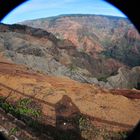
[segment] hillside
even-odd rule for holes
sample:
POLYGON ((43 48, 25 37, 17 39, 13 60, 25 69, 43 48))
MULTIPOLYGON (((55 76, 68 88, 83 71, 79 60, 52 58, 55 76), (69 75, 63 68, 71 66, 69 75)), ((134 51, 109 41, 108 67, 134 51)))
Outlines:
POLYGON ((73 14, 75 15, 62 15, 54 17, 45 18, 22 22, 21 24, 24 24, 33 27, 42 29, 51 32, 57 36, 57 38, 70 40, 76 47, 78 50, 86 52, 91 55, 95 57, 96 56, 97 58, 97 53, 101 53, 105 55, 106 57, 113 58, 120 61, 121 62, 132 67, 133 66, 139 66, 140 64, 140 37, 138 33, 134 27, 130 22, 129 20, 125 18, 109 16, 91 15, 73 14))
POLYGON ((0 107, 8 113, 4 113, 1 109, 0 126, 1 130, 4 131, 7 136, 11 138, 14 136, 20 140, 20 138, 30 140, 35 138, 36 140, 41 139, 58 140, 92 140, 93 136, 98 140, 108 138, 108 140, 111 140, 112 137, 117 140, 122 138, 127 135, 124 133, 131 130, 136 125, 139 120, 140 108, 139 102, 140 98, 140 91, 132 90, 127 91, 123 90, 120 91, 116 90, 111 91, 103 89, 97 86, 88 84, 84 84, 71 80, 65 77, 57 77, 40 74, 28 69, 28 68, 20 65, 16 65, 8 62, 4 62, 0 62, 0 107), (4 123, 2 117, 9 120, 4 123))
POLYGON ((82 52, 78 51, 72 42, 68 40, 61 40, 56 38, 53 34, 48 32, 41 29, 37 29, 25 26, 19 25, 7 25, 1 24, 0 27, 0 44, 1 48, 0 52, 8 59, 13 62, 17 64, 23 64, 27 66, 31 69, 45 73, 50 75, 61 76, 66 76, 71 78, 72 79, 82 82, 90 83, 94 83, 98 84, 98 80, 96 78, 108 77, 116 73, 119 67, 124 66, 123 64, 113 59, 109 58, 99 57, 100 58, 95 58, 91 56, 85 52, 82 52))

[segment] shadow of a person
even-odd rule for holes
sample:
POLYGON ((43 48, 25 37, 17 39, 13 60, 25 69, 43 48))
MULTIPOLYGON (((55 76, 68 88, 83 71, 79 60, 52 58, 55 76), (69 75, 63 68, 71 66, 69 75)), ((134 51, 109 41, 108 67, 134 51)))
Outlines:
POLYGON ((64 95, 60 101, 59 101, 55 104, 56 120, 56 130, 57 128, 60 132, 61 130, 61 135, 63 140, 84 140, 81 136, 79 127, 79 123, 78 120, 81 114, 80 111, 76 105, 72 102, 71 98, 66 95, 64 95))

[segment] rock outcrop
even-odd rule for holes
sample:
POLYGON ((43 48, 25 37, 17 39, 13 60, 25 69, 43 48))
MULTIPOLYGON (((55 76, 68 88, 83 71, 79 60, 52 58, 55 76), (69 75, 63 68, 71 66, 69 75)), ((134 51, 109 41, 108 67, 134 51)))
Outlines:
POLYGON ((21 24, 26 24, 32 27, 28 27, 29 26, 14 24, 16 25, 8 25, 0 24, 0 53, 5 56, 8 60, 17 64, 22 64, 28 66, 28 68, 36 71, 50 75, 59 76, 65 76, 69 77, 74 80, 84 83, 97 84, 104 88, 131 88, 129 89, 135 88, 139 89, 139 82, 136 77, 139 72, 138 70, 132 74, 130 74, 129 70, 126 72, 122 72, 121 67, 126 67, 131 68, 134 66, 139 66, 140 58, 140 45, 140 38, 138 33, 132 25, 127 19, 123 18, 110 17, 106 16, 84 15, 65 15, 63 16, 59 16, 52 18, 41 19, 30 21, 24 22, 21 24), (115 76, 119 68, 119 75, 115 76), (34 28, 33 27, 41 27, 39 28, 34 28), (49 33, 51 32, 55 34, 49 33))
POLYGON ((138 66, 136 67, 135 67, 131 69, 125 68, 126 67, 119 68, 118 73, 117 75, 113 76, 112 76, 107 79, 109 85, 110 83, 111 87, 115 88, 118 88, 123 89, 121 88, 130 89, 134 88, 139 89, 140 87, 140 67, 138 66))
POLYGON ((103 54, 107 57, 113 58, 127 65, 132 66, 139 66, 140 64, 140 36, 135 27, 131 24, 129 20, 125 18, 108 16, 90 15, 75 14, 73 15, 61 15, 59 16, 40 19, 26 21, 21 23, 29 26, 42 29, 51 32, 57 36, 57 38, 66 39, 70 40, 75 46, 79 51, 83 51, 89 54, 94 57, 99 57, 98 54, 99 53, 103 54))
POLYGON ((41 29, 35 29, 30 27, 19 25, 7 25, 1 24, 0 27, 0 38, 1 52, 6 58, 15 63, 19 64, 23 64, 27 66, 31 69, 51 75, 60 76, 66 76, 70 77, 70 78, 81 82, 92 83, 97 83, 97 81, 95 77, 97 78, 101 76, 108 75, 117 72, 118 68, 124 65, 120 63, 119 62, 109 58, 110 59, 100 58, 94 58, 86 53, 84 52, 79 52, 71 41, 67 40, 62 40, 58 39, 52 34, 48 32, 41 29))

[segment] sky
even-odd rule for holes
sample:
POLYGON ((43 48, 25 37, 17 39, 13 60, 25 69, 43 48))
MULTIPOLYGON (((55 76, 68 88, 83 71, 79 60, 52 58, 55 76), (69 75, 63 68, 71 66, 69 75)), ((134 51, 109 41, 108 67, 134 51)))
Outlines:
POLYGON ((91 14, 104 15, 108 15, 124 17, 126 16, 120 11, 116 8, 103 0, 27 0, 26 2, 21 5, 17 7, 6 16, 2 21, 4 23, 8 24, 12 24, 27 20, 34 19, 42 18, 60 15, 63 14, 91 14))

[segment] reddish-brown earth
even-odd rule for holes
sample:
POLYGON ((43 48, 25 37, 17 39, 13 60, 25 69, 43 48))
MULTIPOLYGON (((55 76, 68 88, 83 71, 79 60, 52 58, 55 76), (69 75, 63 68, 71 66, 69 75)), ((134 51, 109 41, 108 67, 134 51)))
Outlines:
POLYGON ((42 104, 42 110, 43 114, 49 117, 54 118, 53 124, 55 124, 55 112, 54 105, 60 100, 61 100, 64 95, 67 95, 72 101, 79 109, 81 113, 85 114, 94 118, 100 118, 96 120, 103 120, 107 122, 112 122, 120 124, 124 124, 130 126, 134 126, 139 121, 140 107, 139 101, 140 97, 139 96, 139 92, 134 90, 128 91, 127 92, 123 90, 119 91, 120 90, 112 91, 106 90, 96 86, 88 84, 83 84, 69 79, 65 77, 56 77, 39 74, 29 71, 25 67, 16 65, 15 64, 0 62, 0 95, 5 97, 9 95, 8 100, 13 102, 18 100, 21 98, 28 97, 33 99, 42 104))

